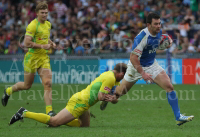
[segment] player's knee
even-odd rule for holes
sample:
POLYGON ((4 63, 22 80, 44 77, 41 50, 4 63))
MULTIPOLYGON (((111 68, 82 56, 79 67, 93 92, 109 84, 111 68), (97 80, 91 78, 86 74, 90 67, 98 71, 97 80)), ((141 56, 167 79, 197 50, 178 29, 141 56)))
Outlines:
POLYGON ((56 127, 61 126, 57 123, 52 123, 52 125, 50 126, 56 127))
POLYGON ((81 121, 80 119, 80 127, 90 127, 90 121, 81 121))
POLYGON ((84 120, 85 118, 89 119, 90 117, 90 113, 87 109, 87 111, 85 111, 83 115, 84 115, 84 120))
POLYGON ((80 127, 89 127, 90 125, 90 113, 91 112, 88 111, 84 112, 83 116, 80 118, 81 123, 80 121, 80 127))
POLYGON ((173 85, 169 82, 167 85, 167 92, 170 92, 174 90, 174 89, 173 85))
POLYGON ((53 118, 52 118, 49 124, 50 124, 50 126, 56 127, 60 126, 60 124, 57 119, 53 118))
POLYGON ((52 84, 51 80, 47 80, 44 82, 44 86, 49 88, 53 85, 52 84))
POLYGON ((24 90, 26 90, 30 89, 32 85, 28 84, 27 84, 25 85, 24 86, 24 90))

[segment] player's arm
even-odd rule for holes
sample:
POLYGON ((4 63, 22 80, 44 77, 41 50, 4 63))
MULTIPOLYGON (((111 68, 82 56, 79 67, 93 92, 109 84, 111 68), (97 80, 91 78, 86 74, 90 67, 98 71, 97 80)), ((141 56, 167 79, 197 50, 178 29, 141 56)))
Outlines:
POLYGON ((114 104, 118 103, 118 97, 115 95, 113 95, 111 103, 114 104))
POLYGON ((116 104, 118 101, 118 97, 117 99, 116 95, 112 95, 100 92, 99 92, 98 96, 98 100, 101 101, 112 102, 110 103, 116 104))
POLYGON ((105 101, 105 95, 106 93, 99 92, 98 95, 98 100, 101 101, 105 101))
POLYGON ((151 77, 151 75, 150 75, 144 71, 140 63, 139 58, 141 57, 142 53, 142 52, 144 48, 147 44, 147 37, 145 36, 143 37, 139 37, 134 40, 134 45, 132 45, 136 47, 135 48, 131 53, 130 56, 130 60, 135 69, 141 74, 143 79, 147 82, 150 81, 148 82, 153 82, 153 79, 151 77))
POLYGON ((113 101, 112 99, 111 103, 116 104, 118 102, 118 98, 120 98, 116 95, 115 91, 116 93, 116 87, 118 86, 113 86, 110 93, 111 95, 115 95, 113 97, 113 101))
POLYGON ((56 48, 56 44, 54 42, 49 39, 48 38, 48 43, 52 45, 53 48, 56 48))
POLYGON ((38 44, 32 41, 33 37, 29 36, 30 35, 25 35, 25 41, 24 39, 25 47, 30 48, 39 48, 44 49, 48 49, 52 46, 49 44, 42 44, 44 45, 38 44))
POLYGON ((110 102, 114 104, 116 104, 118 101, 118 99, 114 93, 116 86, 114 86, 110 91, 110 93, 109 91, 106 95, 106 93, 102 93, 102 92, 99 94, 103 94, 104 98, 103 97, 104 101, 101 101, 100 105, 100 109, 102 110, 106 110, 105 109, 107 105, 109 101, 110 102))
POLYGON ((108 102, 117 103, 118 100, 117 99, 116 95, 111 95, 107 93, 99 92, 98 95, 98 100, 100 101, 104 101, 108 102))
MULTIPOLYGON (((141 74, 143 79, 148 83, 152 83, 153 82, 153 78, 152 80, 151 75, 145 72, 140 64, 140 62, 138 58, 139 56, 133 53, 131 53, 130 58, 130 60, 135 69, 141 74)), ((124 94, 126 93, 121 93, 124 94)))
POLYGON ((49 39, 48 38, 48 43, 51 44, 55 43, 53 42, 49 39))
POLYGON ((105 78, 100 88, 100 90, 98 94, 98 99, 101 101, 106 101, 111 102, 112 101, 112 97, 116 95, 112 95, 108 93, 110 93, 113 86, 114 86, 115 80, 112 78, 106 77, 108 78, 105 78))
POLYGON ((51 45, 49 44, 43 44, 43 45, 35 43, 34 41, 34 37, 36 34, 36 26, 32 23, 31 23, 27 26, 26 30, 25 39, 24 41, 25 47, 30 48, 35 48, 50 49, 51 47, 51 45))
POLYGON ((143 68, 141 67, 140 62, 138 58, 139 58, 139 56, 133 53, 131 53, 130 56, 130 60, 136 70, 142 75, 144 72, 143 68))
POLYGON ((134 39, 134 43, 133 47, 135 47, 133 51, 131 52, 130 56, 130 60, 135 69, 142 75, 144 72, 144 71, 141 66, 140 63, 139 58, 141 57, 142 53, 143 50, 146 45, 146 39, 145 35, 144 37, 140 37, 139 35, 134 39))

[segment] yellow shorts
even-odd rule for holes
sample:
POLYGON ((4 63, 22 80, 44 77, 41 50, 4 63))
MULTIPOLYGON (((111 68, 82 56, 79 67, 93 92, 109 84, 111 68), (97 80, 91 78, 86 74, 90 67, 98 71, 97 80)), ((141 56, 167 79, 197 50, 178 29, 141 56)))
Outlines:
POLYGON ((36 69, 43 68, 51 69, 50 64, 50 60, 48 55, 46 54, 36 54, 28 52, 27 52, 24 58, 24 71, 32 73, 34 73, 38 70, 36 69))
POLYGON ((83 113, 89 109, 89 105, 86 104, 81 97, 80 93, 79 95, 80 92, 79 92, 75 94, 69 99, 69 100, 67 104, 66 109, 76 118, 77 118, 83 114, 83 113))

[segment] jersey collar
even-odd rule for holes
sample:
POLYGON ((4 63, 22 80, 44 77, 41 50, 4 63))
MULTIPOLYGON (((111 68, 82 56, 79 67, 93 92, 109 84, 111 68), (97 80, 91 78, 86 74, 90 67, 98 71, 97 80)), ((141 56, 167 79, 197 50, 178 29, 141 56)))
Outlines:
POLYGON ((149 35, 153 37, 156 37, 156 35, 152 35, 149 31, 147 26, 144 30, 145 31, 147 35, 149 35))

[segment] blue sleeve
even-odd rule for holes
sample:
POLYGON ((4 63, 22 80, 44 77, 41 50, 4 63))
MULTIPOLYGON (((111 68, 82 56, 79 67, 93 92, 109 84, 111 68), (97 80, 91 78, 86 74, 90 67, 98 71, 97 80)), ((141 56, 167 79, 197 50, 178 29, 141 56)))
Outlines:
POLYGON ((134 40, 134 42, 132 48, 132 52, 130 52, 138 56, 139 57, 141 57, 144 47, 146 47, 147 43, 147 38, 148 40, 146 33, 143 31, 139 33, 134 40))
POLYGON ((135 37, 134 42, 132 46, 132 50, 133 50, 140 44, 142 40, 146 35, 147 34, 143 31, 135 37))

